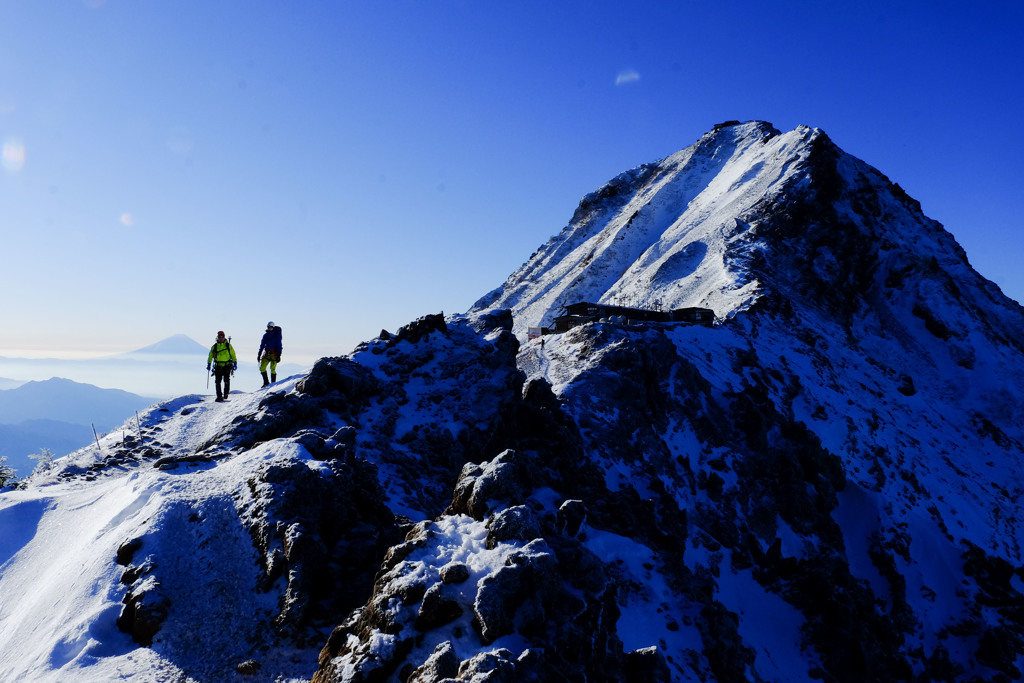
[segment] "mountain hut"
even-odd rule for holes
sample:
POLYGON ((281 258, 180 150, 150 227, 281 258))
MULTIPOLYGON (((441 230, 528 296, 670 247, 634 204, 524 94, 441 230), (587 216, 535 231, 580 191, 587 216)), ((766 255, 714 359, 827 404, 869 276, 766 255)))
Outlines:
POLYGON ((693 307, 664 311, 588 302, 578 302, 564 306, 565 313, 554 320, 554 332, 563 332, 585 323, 605 320, 625 324, 680 322, 702 324, 711 327, 716 317, 711 309, 693 307))

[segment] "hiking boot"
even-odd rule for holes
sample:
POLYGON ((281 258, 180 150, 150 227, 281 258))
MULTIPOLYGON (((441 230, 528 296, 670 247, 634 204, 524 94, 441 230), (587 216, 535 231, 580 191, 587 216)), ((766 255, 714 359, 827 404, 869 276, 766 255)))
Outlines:
POLYGON ((265 371, 261 373, 263 381, 263 385, 261 386, 265 387, 268 386, 270 382, 268 378, 267 371, 266 373, 265 371))
POLYGON ((274 374, 271 374, 271 380, 272 382, 276 382, 277 381, 277 377, 276 373, 272 373, 274 374))

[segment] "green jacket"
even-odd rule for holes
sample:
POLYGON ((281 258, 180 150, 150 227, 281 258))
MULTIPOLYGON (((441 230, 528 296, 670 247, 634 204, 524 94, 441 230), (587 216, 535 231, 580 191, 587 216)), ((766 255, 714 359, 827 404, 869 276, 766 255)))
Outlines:
POLYGON ((237 362, 237 358, 234 350, 229 342, 216 342, 211 348, 208 358, 208 363, 215 362, 219 365, 224 365, 237 362))

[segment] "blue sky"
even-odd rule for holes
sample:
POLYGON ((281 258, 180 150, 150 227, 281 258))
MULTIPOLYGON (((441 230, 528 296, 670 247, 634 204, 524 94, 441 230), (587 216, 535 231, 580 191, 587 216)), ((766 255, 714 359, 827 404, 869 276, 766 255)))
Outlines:
POLYGON ((721 120, 763 119, 786 131, 802 124, 823 128, 839 146, 885 172, 955 235, 976 268, 1018 301, 1024 300, 1021 269, 1024 137, 1019 129, 1024 79, 1024 7, 1020 2, 625 2, 310 1, 0 0, 0 221, 4 244, 0 282, 5 291, 0 356, 127 352, 180 332, 206 344, 223 328, 253 357, 268 319, 285 328, 286 361, 301 362, 348 352, 356 343, 430 312, 461 312, 500 283, 569 220, 580 198, 618 173, 683 149, 721 120))

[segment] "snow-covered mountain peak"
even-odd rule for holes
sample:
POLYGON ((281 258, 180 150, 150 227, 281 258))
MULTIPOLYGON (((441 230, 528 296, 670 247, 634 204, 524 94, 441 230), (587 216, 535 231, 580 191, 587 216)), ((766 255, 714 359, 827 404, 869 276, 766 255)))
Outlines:
POLYGON ((206 353, 208 349, 184 334, 175 334, 156 343, 122 354, 123 357, 143 357, 149 355, 172 356, 189 356, 194 357, 206 353))
POLYGON ((743 255, 751 251, 746 226, 735 218, 754 212, 759 203, 771 200, 797 173, 811 141, 821 133, 804 127, 783 135, 763 121, 718 127, 689 147, 655 163, 643 165, 619 175, 597 191, 584 197, 567 227, 549 241, 500 288, 477 303, 474 308, 510 307, 517 316, 516 331, 521 337, 528 326, 548 325, 566 303, 589 301, 652 308, 711 307, 722 318, 748 307, 756 298, 759 285, 744 265, 743 255))
POLYGON ((473 309, 511 308, 516 318, 515 333, 522 340, 528 327, 548 326, 567 304, 584 301, 669 310, 688 307, 710 307, 720 319, 729 319, 768 295, 791 296, 795 288, 814 280, 827 300, 856 298, 840 262, 858 269, 873 252, 896 253, 909 262, 932 250, 953 267, 967 265, 962 251, 943 228, 920 213, 920 206, 875 169, 838 149, 821 129, 802 126, 783 134, 763 121, 721 124, 689 147, 659 161, 629 170, 582 199, 568 226, 542 246, 506 283, 477 302, 473 309), (836 243, 871 252, 867 254, 835 254, 836 243))
POLYGON ((0 680, 215 680, 421 683, 580 680, 662 683, 753 680, 1019 681, 1024 663, 1024 557, 1020 505, 1024 490, 1024 310, 973 271, 955 241, 896 185, 810 127, 782 133, 761 122, 722 124, 682 152, 623 173, 581 202, 569 226, 467 314, 429 315, 361 345, 348 356, 320 359, 309 372, 221 403, 191 395, 153 406, 0 500, 0 680), (529 340, 523 333, 579 299, 667 308, 709 306, 718 313, 717 325, 597 318, 529 340))

